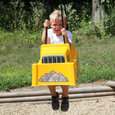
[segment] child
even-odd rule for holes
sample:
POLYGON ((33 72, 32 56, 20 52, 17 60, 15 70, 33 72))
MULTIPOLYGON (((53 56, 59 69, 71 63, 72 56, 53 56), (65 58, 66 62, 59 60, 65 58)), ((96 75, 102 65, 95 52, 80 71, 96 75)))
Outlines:
MULTIPOLYGON (((49 27, 50 24, 51 29, 48 29, 48 33, 47 42, 49 44, 62 44, 64 43, 63 38, 64 35, 65 37, 65 43, 69 43, 69 44, 71 48, 72 39, 72 35, 70 31, 68 31, 64 28, 62 28, 62 27, 61 10, 60 12, 60 10, 56 10, 50 14, 50 21, 46 20, 45 20, 44 24, 44 28, 42 36, 42 42, 45 43, 46 31, 46 27, 49 27)), ((68 92, 69 86, 67 85, 62 85, 61 88, 62 86, 63 93, 62 97, 61 110, 63 111, 67 111, 69 108, 69 101, 68 92)), ((52 97, 52 106, 53 110, 58 110, 59 108, 59 94, 56 92, 55 87, 57 86, 48 86, 49 89, 51 93, 52 97)), ((65 27, 67 23, 66 18, 65 12, 64 14, 63 12, 63 17, 64 27, 65 27)))

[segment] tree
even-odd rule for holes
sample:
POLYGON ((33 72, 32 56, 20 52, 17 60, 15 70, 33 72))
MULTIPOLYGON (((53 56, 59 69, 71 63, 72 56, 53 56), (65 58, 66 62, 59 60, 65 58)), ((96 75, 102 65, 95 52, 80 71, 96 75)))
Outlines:
POLYGON ((92 0, 92 18, 93 22, 95 25, 100 23, 101 25, 101 30, 102 30, 104 22, 104 9, 101 2, 99 1, 101 0, 92 0))

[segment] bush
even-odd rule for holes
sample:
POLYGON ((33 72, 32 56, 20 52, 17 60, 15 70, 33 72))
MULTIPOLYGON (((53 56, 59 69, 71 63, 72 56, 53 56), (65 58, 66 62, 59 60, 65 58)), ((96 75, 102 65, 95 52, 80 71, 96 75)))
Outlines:
MULTIPOLYGON (((74 31, 81 26, 78 24, 80 24, 79 21, 79 17, 78 17, 76 9, 74 9, 72 8, 73 4, 73 2, 65 5, 66 9, 66 14, 67 18, 66 16, 67 20, 67 23, 70 31, 74 31)), ((59 11, 61 9, 61 5, 59 5, 58 7, 59 11)), ((62 6, 64 10, 64 5, 62 5, 62 6)))
POLYGON ((115 35, 115 6, 114 8, 110 10, 112 11, 107 14, 106 12, 105 16, 104 23, 104 28, 107 34, 110 34, 115 35))
POLYGON ((7 30, 13 30, 11 29, 15 27, 13 27, 13 22, 14 18, 13 11, 9 8, 8 8, 1 3, 0 4, 0 28, 3 28, 7 30))
POLYGON ((31 15, 32 13, 30 20, 28 20, 28 26, 32 26, 30 27, 35 31, 37 31, 41 29, 42 27, 43 29, 43 23, 45 20, 45 16, 44 15, 46 11, 43 3, 39 2, 30 2, 31 6, 31 15))
POLYGON ((25 3, 23 2, 10 2, 10 5, 6 7, 7 6, 4 6, 1 2, 0 5, 0 11, 3 11, 1 12, 0 13, 0 26, 2 29, 11 30, 16 30, 14 31, 18 30, 22 31, 22 30, 39 31, 42 27, 43 29, 43 23, 45 19, 45 15, 44 15, 46 11, 43 3, 39 2, 30 2, 30 11, 26 11, 24 7, 25 7, 25 3))

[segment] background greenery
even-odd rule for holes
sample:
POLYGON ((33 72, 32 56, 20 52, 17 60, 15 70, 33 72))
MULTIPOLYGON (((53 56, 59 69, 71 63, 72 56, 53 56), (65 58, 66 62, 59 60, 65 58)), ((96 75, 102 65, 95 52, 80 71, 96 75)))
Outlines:
MULTIPOLYGON (((26 6, 25 2, 21 2, 19 1, 15 2, 11 1, 6 6, 5 3, 0 3, 0 90, 10 91, 10 89, 20 87, 27 86, 31 85, 32 73, 32 67, 31 69, 33 63, 37 63, 39 60, 40 47, 42 43, 41 39, 43 28, 43 23, 46 17, 46 13, 47 9, 45 2, 30 2, 30 5, 26 6)), ((84 83, 88 82, 110 80, 115 80, 115 50, 114 52, 115 46, 115 23, 114 19, 115 15, 114 13, 115 11, 114 2, 109 2, 104 6, 106 7, 103 32, 99 28, 99 24, 93 25, 91 17, 91 3, 88 1, 83 4, 80 9, 78 3, 73 3, 73 2, 65 4, 68 24, 69 29, 72 33, 73 37, 73 43, 79 52, 79 58, 81 66, 81 75, 78 83, 84 82, 84 83)), ((59 5, 57 8, 61 9, 59 5)), ((53 10, 55 7, 57 6, 53 6, 53 10)), ((48 9, 51 11, 52 9, 48 9)))

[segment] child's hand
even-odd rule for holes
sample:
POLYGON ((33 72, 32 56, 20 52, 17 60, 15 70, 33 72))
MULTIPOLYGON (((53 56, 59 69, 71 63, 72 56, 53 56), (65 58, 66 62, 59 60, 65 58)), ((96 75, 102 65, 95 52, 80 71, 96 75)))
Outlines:
POLYGON ((61 31, 63 36, 67 36, 67 32, 65 28, 62 28, 61 31))
POLYGON ((49 27, 50 23, 49 24, 49 20, 46 19, 44 23, 44 28, 49 27))

